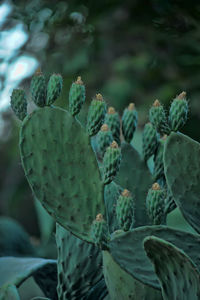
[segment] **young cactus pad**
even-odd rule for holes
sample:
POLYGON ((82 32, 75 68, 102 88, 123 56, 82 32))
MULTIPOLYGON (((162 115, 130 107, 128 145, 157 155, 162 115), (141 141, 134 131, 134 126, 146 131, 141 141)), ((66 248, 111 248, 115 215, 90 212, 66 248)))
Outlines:
POLYGON ((27 101, 26 96, 24 90, 20 89, 14 89, 11 96, 11 106, 13 110, 16 115, 21 121, 26 117, 27 113, 27 101))
POLYGON ((62 90, 62 76, 59 74, 52 74, 50 77, 47 87, 47 94, 46 105, 50 105, 54 103, 60 95, 62 90))
POLYGON ((46 104, 46 84, 45 77, 40 70, 41 69, 38 69, 35 74, 32 78, 30 87, 30 91, 31 93, 32 99, 36 105, 40 107, 44 107, 46 104))
POLYGON ((151 123, 152 123, 154 127, 161 135, 165 134, 169 134, 170 130, 169 125, 168 125, 166 116, 164 108, 160 103, 159 100, 155 100, 152 106, 149 111, 149 119, 151 123))
POLYGON ((188 110, 188 103, 186 99, 186 92, 183 92, 177 96, 173 101, 171 104, 169 114, 169 123, 172 131, 177 131, 183 126, 184 126, 187 120, 188 110))
POLYGON ((124 138, 127 143, 130 143, 133 137, 135 130, 137 126, 138 115, 136 109, 135 110, 135 105, 134 103, 130 103, 128 107, 124 110, 122 118, 122 131, 124 138))
POLYGON ((58 108, 48 107, 36 110, 24 120, 20 134, 20 148, 22 163, 28 181, 36 197, 53 217, 56 221, 79 237, 91 242, 90 233, 90 225, 100 209, 104 215, 105 211, 103 200, 103 187, 95 155, 92 150, 89 137, 81 126, 68 112, 58 108))
POLYGON ((82 80, 80 76, 79 75, 76 81, 72 83, 69 93, 69 112, 74 116, 79 113, 80 110, 82 106, 85 101, 85 87, 82 80))

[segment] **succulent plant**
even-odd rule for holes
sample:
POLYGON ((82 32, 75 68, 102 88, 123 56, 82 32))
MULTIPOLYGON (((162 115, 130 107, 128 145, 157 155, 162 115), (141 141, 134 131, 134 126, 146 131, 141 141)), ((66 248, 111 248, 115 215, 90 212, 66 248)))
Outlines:
MULTIPOLYGON (((118 117, 113 109, 106 114, 106 104, 99 93, 89 107, 86 130, 75 117, 84 101, 84 92, 82 84, 79 80, 72 85, 70 92, 70 112, 55 106, 48 106, 48 100, 41 98, 44 107, 37 108, 23 119, 20 131, 20 153, 25 175, 34 195, 57 223, 56 237, 58 250, 58 284, 57 288, 58 300, 73 299, 106 299, 109 292, 109 299, 165 300, 200 299, 200 196, 200 144, 177 131, 186 121, 188 104, 183 93, 172 103, 168 119, 164 109, 158 100, 154 102, 149 114, 151 124, 146 125, 143 135, 143 154, 138 153, 130 143, 137 125, 137 113, 132 103, 124 112, 122 118, 122 131, 125 141, 118 145, 115 140, 106 147, 104 141, 100 147, 107 148, 101 161, 93 150, 97 149, 91 145, 93 137, 97 134, 106 119, 114 137, 119 138, 119 126, 118 117), (177 205, 184 217, 197 233, 190 233, 168 227, 166 223, 166 217, 177 205), (154 155, 154 170, 152 175, 145 161, 154 155)), ((41 96, 45 95, 46 87, 41 96)), ((38 104, 40 99, 36 96, 38 104)), ((54 89, 56 85, 50 85, 54 89)))

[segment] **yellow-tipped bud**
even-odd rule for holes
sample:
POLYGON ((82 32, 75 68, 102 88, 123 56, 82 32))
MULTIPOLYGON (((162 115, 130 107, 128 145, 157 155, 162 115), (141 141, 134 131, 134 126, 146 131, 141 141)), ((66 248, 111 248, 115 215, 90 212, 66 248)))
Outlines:
POLYGON ((161 105, 158 99, 156 99, 153 104, 154 107, 157 107, 161 105))
POLYGON ((157 182, 152 185, 152 190, 160 190, 160 186, 157 182))
POLYGON ((76 84, 83 85, 83 80, 82 82, 81 76, 78 76, 76 81, 75 82, 76 84))
POLYGON ((98 215, 97 213, 96 220, 97 221, 102 221, 103 219, 103 215, 99 213, 98 215))
POLYGON ((110 146, 112 148, 118 148, 118 145, 116 141, 113 141, 110 146))
POLYGON ((184 91, 180 93, 176 98, 182 100, 186 98, 186 91, 185 93, 184 91))
POLYGON ((134 110, 135 108, 135 104, 134 103, 130 103, 128 107, 128 110, 134 110))
POLYGON ((110 114, 115 114, 116 111, 115 111, 114 107, 110 107, 109 106, 108 111, 107 113, 110 114))
POLYGON ((121 194, 122 196, 126 197, 130 197, 130 193, 129 190, 126 189, 125 188, 121 194))
POLYGON ((101 131, 105 131, 103 132, 108 131, 109 131, 109 128, 107 124, 103 124, 101 127, 101 131))
POLYGON ((101 94, 99 93, 97 94, 96 95, 96 99, 100 101, 103 101, 103 98, 101 94))

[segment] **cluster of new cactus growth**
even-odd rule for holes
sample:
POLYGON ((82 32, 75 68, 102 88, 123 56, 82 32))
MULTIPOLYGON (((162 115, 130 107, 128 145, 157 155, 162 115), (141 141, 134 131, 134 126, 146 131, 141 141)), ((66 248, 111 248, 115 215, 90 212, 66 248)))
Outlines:
MULTIPOLYGON (((166 215, 177 206, 191 226, 200 234, 200 162, 199 158, 200 144, 177 131, 187 122, 188 104, 185 93, 181 93, 171 104, 168 117, 163 106, 156 100, 150 110, 149 117, 151 123, 146 124, 143 133, 143 150, 140 155, 131 144, 137 124, 137 113, 132 102, 122 115, 122 133, 125 141, 120 141, 120 119, 113 107, 106 110, 107 106, 101 95, 97 94, 89 106, 86 128, 80 124, 76 117, 85 101, 85 88, 80 77, 71 86, 69 97, 69 111, 51 105, 53 99, 58 97, 61 87, 61 77, 50 79, 48 86, 44 83, 43 75, 39 74, 31 83, 33 99, 40 107, 27 116, 19 117, 23 120, 20 132, 20 152, 24 171, 34 195, 58 223, 56 235, 58 250, 58 300, 71 299, 118 299, 151 300, 200 299, 200 236, 168 227, 166 215), (147 160, 154 155, 154 169, 152 174, 148 167, 147 160), (98 255, 99 264, 95 262, 98 255), (94 152, 101 152, 100 156, 94 152), (69 247, 74 247, 72 252, 69 247), (84 249, 82 254, 80 249, 84 249)), ((24 98, 13 91, 11 103, 17 115, 24 98)))

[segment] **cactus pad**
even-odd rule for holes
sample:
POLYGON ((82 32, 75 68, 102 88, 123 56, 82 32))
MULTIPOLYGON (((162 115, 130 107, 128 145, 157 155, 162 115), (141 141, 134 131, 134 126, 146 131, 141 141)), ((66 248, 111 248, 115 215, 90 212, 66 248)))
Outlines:
POLYGON ((183 126, 184 126, 187 120, 188 110, 188 103, 186 99, 186 94, 187 93, 183 92, 175 98, 171 104, 169 114, 169 123, 172 131, 177 131, 183 126))
POLYGON ((130 274, 136 279, 150 286, 155 288, 160 289, 160 285, 151 263, 147 257, 144 250, 143 245, 143 240, 147 237, 152 235, 165 240, 173 244, 177 247, 183 250, 193 261, 196 265, 199 271, 200 269, 200 236, 166 227, 161 225, 157 226, 146 226, 135 229, 119 235, 110 240, 109 245, 109 251, 114 259, 121 267, 123 269, 130 274))
POLYGON ((190 258, 180 249, 179 249, 172 244, 165 241, 161 239, 154 237, 149 237, 144 240, 144 247, 147 254, 150 259, 154 265, 155 271, 159 279, 161 286, 163 297, 164 300, 174 300, 178 299, 185 300, 200 300, 200 275, 194 264, 190 258))
POLYGON ((60 95, 60 94, 62 90, 62 76, 59 74, 52 74, 48 82, 47 89, 47 94, 46 105, 50 105, 54 103, 60 95))
POLYGON ((24 90, 20 89, 14 89, 11 96, 11 106, 13 110, 16 115, 21 121, 26 117, 27 113, 27 101, 26 96, 24 90))
POLYGON ((130 143, 133 137, 135 130, 137 126, 138 115, 136 109, 135 111, 135 107, 134 103, 130 103, 128 107, 124 110, 122 118, 122 131, 124 138, 127 143, 130 143))
POLYGON ((80 110, 82 106, 85 101, 85 87, 82 80, 81 81, 81 77, 79 76, 76 81, 72 83, 69 94, 69 109, 70 113, 74 116, 79 113, 80 110))
POLYGON ((78 299, 78 297, 84 297, 94 284, 95 285, 101 279, 103 275, 101 270, 102 264, 102 257, 101 253, 98 248, 94 245, 81 240, 73 235, 62 227, 57 224, 56 229, 56 240, 58 252, 58 283, 57 290, 59 299, 67 299, 69 300, 78 299))
POLYGON ((32 99, 36 105, 40 107, 44 107, 46 104, 46 83, 44 75, 39 71, 32 77, 30 88, 31 95, 32 99))
POLYGON ((121 150, 118 146, 118 145, 114 140, 108 148, 107 148, 103 158, 103 166, 104 180, 104 184, 107 184, 111 182, 114 178, 119 170, 120 165, 121 161, 121 150))
POLYGON ((90 139, 81 126, 68 112, 58 108, 46 107, 45 108, 36 110, 24 120, 20 135, 20 150, 23 167, 29 183, 36 197, 53 217, 64 227, 72 232, 79 237, 86 240, 91 241, 90 234, 90 225, 100 210, 103 215, 105 209, 103 199, 103 184, 101 180, 95 155, 90 145, 90 139), (92 181, 87 179, 92 177, 92 181))
POLYGON ((147 161, 155 152, 157 148, 158 144, 158 135, 155 129, 151 123, 146 123, 143 132, 143 156, 145 161, 147 161))
POLYGON ((152 124, 157 131, 162 135, 167 134, 169 134, 170 130, 169 125, 168 125, 166 116, 164 108, 160 103, 159 100, 155 100, 152 106, 149 111, 149 119, 152 124))
POLYGON ((200 144, 192 139, 180 133, 171 133, 166 143, 164 153, 164 165, 167 184, 177 205, 180 209, 183 215, 190 225, 200 234, 200 144))
POLYGON ((112 133, 114 139, 120 146, 120 121, 119 114, 115 111, 114 107, 109 107, 107 112, 105 116, 105 122, 109 127, 112 133))

